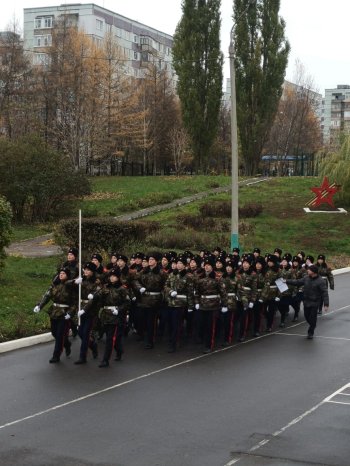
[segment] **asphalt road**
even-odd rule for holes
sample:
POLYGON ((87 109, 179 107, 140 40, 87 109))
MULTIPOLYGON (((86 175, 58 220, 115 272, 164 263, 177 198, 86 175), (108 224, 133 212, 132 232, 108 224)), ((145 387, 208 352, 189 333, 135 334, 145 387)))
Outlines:
POLYGON ((165 344, 159 343, 154 350, 147 351, 130 336, 127 341, 124 361, 112 363, 109 369, 99 369, 97 361, 91 360, 84 366, 75 366, 73 362, 78 353, 79 341, 75 340, 71 359, 62 358, 60 365, 47 364, 52 352, 52 343, 45 344, 0 355, 1 388, 0 393, 0 466, 18 465, 25 466, 224 466, 303 466, 307 465, 350 466, 350 333, 349 274, 335 276, 336 292, 331 292, 331 308, 329 313, 319 318, 314 340, 305 339, 307 325, 301 321, 282 330, 206 355, 195 345, 184 346, 176 354, 167 354, 165 344))

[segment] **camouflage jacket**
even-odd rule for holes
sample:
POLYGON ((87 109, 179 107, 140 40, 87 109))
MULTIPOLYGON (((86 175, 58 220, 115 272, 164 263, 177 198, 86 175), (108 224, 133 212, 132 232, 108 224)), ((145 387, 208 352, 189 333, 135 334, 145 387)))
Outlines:
MULTIPOLYGON (((292 273, 290 268, 280 268, 280 269, 279 273, 281 278, 286 280, 292 278, 292 273)), ((288 285, 288 290, 287 290, 282 293, 279 292, 279 295, 285 297, 292 296, 293 292, 294 292, 293 287, 294 286, 288 285)))
POLYGON ((118 283, 116 284, 108 283, 105 287, 101 288, 87 304, 84 310, 89 313, 93 307, 100 309, 99 316, 103 325, 110 324, 120 324, 124 322, 130 306, 130 299, 126 289, 118 283), (118 315, 114 315, 112 311, 114 307, 118 307, 118 315))
POLYGON ((246 272, 242 269, 237 272, 237 278, 238 300, 245 306, 251 302, 255 303, 257 296, 257 281, 255 272, 246 272))
MULTIPOLYGON (((293 267, 289 270, 291 270, 291 278, 296 280, 301 278, 306 275, 306 269, 302 267, 297 268, 293 268, 293 267)), ((303 290, 303 286, 299 286, 299 287, 294 285, 290 285, 292 290, 292 296, 294 296, 298 293, 296 292, 302 292, 303 290)))
POLYGON ((327 266, 325 267, 318 264, 316 264, 318 268, 318 272, 319 276, 323 278, 328 288, 328 283, 331 290, 334 290, 334 276, 333 276, 331 268, 327 266))
POLYGON ((53 302, 47 311, 51 319, 64 319, 65 315, 69 314, 72 318, 76 311, 77 295, 77 289, 74 285, 73 281, 69 281, 61 282, 61 280, 58 284, 50 286, 38 304, 39 307, 42 308, 50 301, 54 301, 53 302))
POLYGON ((195 285, 195 303, 199 305, 199 309, 204 311, 208 310, 219 310, 223 307, 227 307, 227 295, 224 280, 215 278, 215 273, 211 272, 210 274, 206 274, 201 278, 199 278, 195 285))
POLYGON ((133 283, 133 287, 138 298, 138 306, 145 308, 158 307, 162 304, 163 300, 163 291, 167 276, 158 266, 157 266, 152 269, 149 267, 147 267, 137 274, 133 283), (147 290, 141 294, 140 291, 141 288, 145 288, 147 290))
POLYGON ((224 274, 223 278, 222 279, 225 285, 226 290, 227 294, 227 306, 230 311, 235 311, 237 307, 237 278, 235 274, 229 275, 224 274))
POLYGON ((186 269, 180 272, 176 271, 168 275, 165 285, 164 290, 164 297, 169 307, 185 307, 194 310, 194 283, 192 278, 187 274, 186 269), (171 297, 170 293, 173 291, 177 291, 177 297, 171 297))
POLYGON ((268 301, 273 300, 279 295, 279 291, 277 286, 275 282, 277 278, 281 277, 280 276, 280 272, 273 269, 268 268, 265 274, 265 281, 261 296, 264 301, 268 301))
POLYGON ((97 315, 98 311, 98 306, 96 305, 88 308, 87 311, 86 306, 93 298, 93 297, 101 288, 93 277, 89 278, 83 277, 83 280, 81 284, 81 309, 84 309, 87 315, 93 317, 97 315))
POLYGON ((256 272, 256 274, 257 292, 256 300, 262 300, 262 291, 264 287, 265 283, 265 274, 262 272, 256 272))

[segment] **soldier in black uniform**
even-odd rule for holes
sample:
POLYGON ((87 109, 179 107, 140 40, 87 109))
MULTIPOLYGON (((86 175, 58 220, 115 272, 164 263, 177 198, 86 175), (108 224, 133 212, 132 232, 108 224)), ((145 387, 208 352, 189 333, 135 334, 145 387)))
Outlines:
MULTIPOLYGON (((326 284, 326 285, 328 289, 328 284, 331 290, 334 290, 334 279, 331 268, 327 265, 326 260, 326 256, 323 254, 319 254, 317 258, 317 261, 316 265, 318 268, 318 273, 321 278, 323 278, 326 284)), ((318 310, 318 314, 322 314, 323 303, 323 299, 321 302, 318 310)))
POLYGON ((81 338, 81 342, 79 359, 74 363, 78 365, 85 364, 87 361, 87 355, 88 349, 91 349, 94 359, 96 359, 98 355, 97 343, 96 342, 92 331, 99 309, 97 305, 87 307, 88 311, 84 309, 90 300, 92 300, 94 295, 101 287, 96 282, 96 265, 90 261, 83 265, 83 278, 74 280, 76 284, 79 284, 81 279, 81 308, 78 312, 78 316, 80 320, 80 324, 78 330, 79 337, 81 338))
POLYGON ((54 301, 53 302, 48 311, 50 318, 51 328, 51 332, 55 340, 55 344, 52 358, 48 361, 51 363, 58 363, 64 347, 67 358, 71 353, 71 344, 68 338, 70 326, 70 322, 76 311, 76 292, 73 281, 69 280, 70 270, 64 267, 60 269, 58 278, 59 282, 50 286, 38 304, 34 307, 34 312, 37 313, 50 301, 54 301))

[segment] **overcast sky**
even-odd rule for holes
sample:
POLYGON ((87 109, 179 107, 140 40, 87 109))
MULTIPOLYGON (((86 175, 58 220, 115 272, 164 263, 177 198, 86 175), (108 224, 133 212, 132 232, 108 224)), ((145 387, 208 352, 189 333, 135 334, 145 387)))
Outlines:
MULTIPOLYGON (((286 20, 286 35, 291 45, 291 50, 287 72, 286 79, 293 81, 296 60, 300 60, 304 66, 307 74, 313 79, 315 89, 324 94, 325 88, 332 88, 339 84, 350 84, 350 55, 348 51, 349 43, 347 27, 347 20, 350 16, 350 0, 334 0, 330 3, 323 0, 281 0, 280 14, 286 20)), ((79 3, 95 3, 108 9, 172 35, 181 16, 181 0, 100 0, 93 2, 82 1, 79 3)), ((61 0, 5 0, 1 5, 0 30, 2 30, 16 18, 21 29, 23 24, 23 8, 58 5, 72 2, 61 0)), ((225 79, 229 77, 228 52, 230 33, 232 22, 232 10, 233 0, 222 0, 221 12, 222 16, 222 49, 225 55, 225 62, 224 75, 225 79)))

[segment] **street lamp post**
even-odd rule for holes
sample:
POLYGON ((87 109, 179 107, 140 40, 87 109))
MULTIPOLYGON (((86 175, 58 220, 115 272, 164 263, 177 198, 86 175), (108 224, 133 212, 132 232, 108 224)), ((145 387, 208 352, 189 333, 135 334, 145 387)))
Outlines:
POLYGON ((234 59, 234 27, 238 22, 247 12, 251 4, 255 4, 256 0, 249 0, 246 8, 236 20, 232 27, 230 35, 229 55, 230 65, 231 103, 231 177, 232 175, 231 184, 231 191, 232 195, 231 206, 231 250, 239 247, 239 238, 238 207, 238 141, 237 120, 236 97, 235 68, 234 59))

